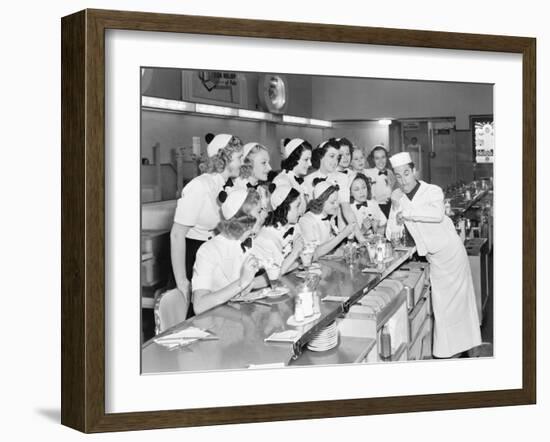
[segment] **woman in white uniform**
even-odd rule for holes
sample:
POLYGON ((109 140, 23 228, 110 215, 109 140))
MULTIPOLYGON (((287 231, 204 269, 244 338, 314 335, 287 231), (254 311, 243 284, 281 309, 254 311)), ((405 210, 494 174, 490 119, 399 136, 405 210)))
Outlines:
POLYGON ((351 153, 350 171, 349 175, 351 181, 356 174, 361 173, 367 176, 366 173, 367 169, 365 168, 366 160, 362 149, 356 146, 352 146, 351 153))
POLYGON ((268 215, 264 225, 260 230, 254 241, 255 252, 263 261, 270 261, 280 268, 281 274, 285 274, 296 266, 296 262, 304 246, 304 242, 297 224, 302 212, 300 193, 294 188, 286 184, 277 185, 271 184, 271 205, 273 209, 268 215))
POLYGON ((393 191, 391 198, 392 206, 388 221, 387 234, 389 239, 392 232, 402 230, 405 225, 415 242, 418 254, 426 257, 430 265, 430 278, 432 289, 432 300, 434 315, 434 336, 433 353, 435 357, 444 358, 456 356, 481 344, 481 337, 472 276, 466 251, 450 218, 445 215, 444 206, 444 195, 440 187, 416 179, 414 165, 408 152, 402 152, 390 157, 399 188, 393 191))
POLYGON ((282 171, 273 179, 273 183, 277 186, 285 184, 289 185, 299 192, 302 200, 301 207, 304 211, 310 196, 309 191, 304 184, 304 178, 307 174, 311 166, 312 148, 309 142, 300 138, 295 138, 288 141, 284 147, 284 158, 281 164, 282 171))
POLYGON ((315 182, 313 192, 313 199, 309 201, 306 214, 300 218, 299 223, 300 231, 307 242, 316 242, 319 244, 315 251, 314 258, 316 259, 329 253, 334 249, 346 238, 356 230, 357 226, 355 222, 351 222, 341 229, 337 227, 336 219, 340 208, 338 193, 339 189, 338 184, 333 184, 325 180, 320 180, 315 182))
POLYGON ((371 232, 375 234, 383 234, 385 230, 387 219, 380 209, 377 202, 372 197, 371 186, 368 178, 363 173, 357 173, 352 179, 350 188, 351 198, 351 207, 356 217, 358 225, 366 232, 371 232))
MULTIPOLYGON (((338 186, 338 190, 337 199, 340 209, 338 225, 343 226, 347 223, 353 223, 357 226, 355 216, 350 205, 350 196, 349 179, 346 174, 337 171, 339 160, 339 144, 334 140, 329 140, 321 143, 312 153, 312 165, 315 171, 305 177, 304 184, 309 194, 313 194, 314 182, 326 181, 331 184, 338 186)), ((353 234, 360 243, 366 240, 358 228, 353 234)))
POLYGON ((339 148, 340 158, 337 170, 345 174, 349 174, 351 171, 351 153, 353 144, 350 140, 345 137, 341 137, 336 139, 337 144, 338 142, 339 148))
POLYGON ((171 256, 172 268, 176 287, 186 296, 188 301, 190 296, 190 281, 196 254, 199 247, 206 241, 214 237, 216 227, 220 220, 220 210, 217 198, 221 190, 240 174, 242 150, 242 144, 238 138, 228 134, 217 134, 207 146, 207 160, 200 166, 204 173, 194 178, 183 188, 181 196, 178 201, 170 237, 171 243, 171 256))
POLYGON ((223 217, 218 226, 219 234, 202 245, 197 252, 193 272, 192 284, 193 288, 193 303, 195 312, 199 314, 216 306, 225 303, 241 292, 266 285, 264 276, 254 278, 260 264, 251 250, 253 246, 252 236, 259 228, 257 216, 260 209, 260 195, 253 189, 236 189, 227 194, 222 191, 222 195, 227 195, 221 207, 221 212, 223 217))
POLYGON ((234 182, 234 187, 255 188, 260 194, 263 207, 267 214, 269 198, 267 186, 268 186, 268 175, 271 170, 270 159, 268 149, 264 146, 256 142, 251 142, 244 145, 243 149, 242 162, 239 177, 234 182))
POLYGON ((390 197, 392 192, 396 185, 395 175, 388 167, 388 151, 384 146, 378 145, 371 150, 369 157, 374 166, 374 167, 366 170, 366 175, 371 181, 373 194, 381 209, 387 218, 391 207, 390 197))

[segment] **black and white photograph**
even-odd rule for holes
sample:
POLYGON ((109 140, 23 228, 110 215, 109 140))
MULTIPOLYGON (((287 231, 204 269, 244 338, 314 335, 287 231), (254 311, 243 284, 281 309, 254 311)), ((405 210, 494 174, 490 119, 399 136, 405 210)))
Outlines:
POLYGON ((141 67, 140 113, 141 277, 141 372, 147 374, 322 366, 342 364, 369 364, 493 357, 495 338, 493 334, 493 164, 495 156, 495 122, 493 116, 493 84, 288 74, 283 72, 244 72, 148 67, 141 67))

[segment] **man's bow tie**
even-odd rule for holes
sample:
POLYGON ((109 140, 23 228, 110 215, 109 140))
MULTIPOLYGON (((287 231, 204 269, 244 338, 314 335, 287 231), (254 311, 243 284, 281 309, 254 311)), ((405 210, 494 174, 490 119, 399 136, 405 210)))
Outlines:
POLYGON ((320 177, 316 177, 318 178, 314 178, 312 183, 314 187, 315 186, 319 183, 322 182, 323 182, 327 180, 327 177, 322 178, 320 177))
POLYGON ((284 232, 283 239, 287 237, 288 236, 292 235, 294 232, 294 227, 289 228, 285 233, 284 232))
POLYGON ((364 203, 356 203, 355 205, 357 209, 360 209, 362 207, 366 207, 364 208, 368 207, 368 203, 366 202, 362 202, 364 203))

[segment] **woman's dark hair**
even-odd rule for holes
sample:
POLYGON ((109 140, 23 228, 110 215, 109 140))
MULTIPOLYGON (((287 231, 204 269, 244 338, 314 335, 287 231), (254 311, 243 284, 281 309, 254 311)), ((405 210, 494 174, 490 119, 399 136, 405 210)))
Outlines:
POLYGON ((344 145, 348 146, 350 150, 350 154, 353 146, 353 143, 348 139, 346 137, 342 137, 337 140, 340 147, 344 145))
POLYGON ((381 145, 377 145, 372 149, 367 158, 368 162, 371 167, 375 167, 374 158, 374 153, 377 151, 381 151, 385 152, 386 158, 386 168, 391 169, 391 165, 389 161, 389 153, 388 149, 381 145))
POLYGON ((272 227, 284 226, 289 223, 287 218, 290 206, 293 202, 297 200, 300 194, 296 189, 292 188, 287 196, 283 202, 274 210, 268 213, 264 226, 274 226, 272 227))
POLYGON ((307 211, 310 211, 315 214, 320 214, 322 211, 325 203, 331 195, 339 190, 338 185, 332 185, 323 192, 318 198, 312 199, 308 202, 307 211))
MULTIPOLYGON (((350 189, 354 182, 359 179, 364 181, 366 185, 367 189, 367 200, 371 200, 372 198, 372 194, 370 181, 368 177, 361 173, 357 173, 355 177, 353 179, 350 184, 350 189)), ((354 199, 350 191, 350 202, 354 202, 354 199)))
POLYGON ((333 148, 337 150, 340 150, 340 145, 335 138, 332 138, 323 143, 320 143, 318 147, 312 151, 312 165, 313 169, 318 170, 320 167, 321 160, 325 155, 329 148, 333 148))
MULTIPOLYGON (((288 171, 292 171, 299 161, 302 155, 305 150, 312 150, 312 146, 309 142, 304 140, 304 142, 299 145, 289 156, 289 157, 282 160, 281 165, 281 169, 288 171)), ((291 139, 286 138, 284 145, 286 146, 291 139)))
MULTIPOLYGON (((254 189, 248 189, 248 193, 245 200, 242 205, 234 216, 228 220, 222 218, 217 227, 218 231, 233 239, 239 239, 247 231, 253 228, 257 220, 254 216, 250 215, 254 209, 260 204, 260 194, 254 189)), ((219 199, 221 203, 227 198, 227 194, 224 192, 220 192, 219 199)))

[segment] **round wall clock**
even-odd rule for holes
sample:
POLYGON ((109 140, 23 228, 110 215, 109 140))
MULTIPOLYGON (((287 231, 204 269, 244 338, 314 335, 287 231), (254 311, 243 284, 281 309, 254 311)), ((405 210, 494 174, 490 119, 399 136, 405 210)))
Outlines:
POLYGON ((286 78, 280 75, 270 74, 264 74, 266 75, 261 75, 258 84, 258 90, 260 102, 264 110, 274 113, 282 113, 286 107, 288 102, 288 84, 286 78))

